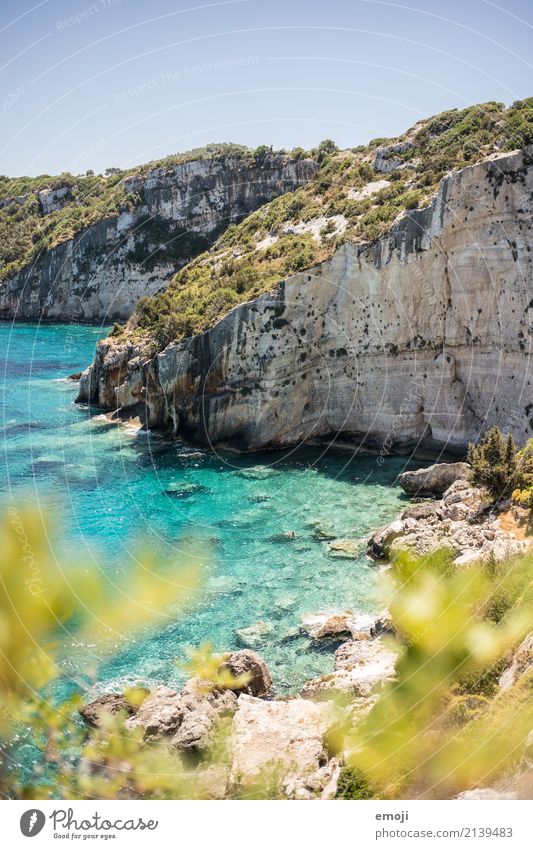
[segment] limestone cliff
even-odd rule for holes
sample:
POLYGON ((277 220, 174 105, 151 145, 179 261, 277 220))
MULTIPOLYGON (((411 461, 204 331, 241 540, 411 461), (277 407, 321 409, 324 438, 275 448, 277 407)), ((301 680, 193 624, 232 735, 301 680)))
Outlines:
POLYGON ((151 359, 132 343, 119 346, 109 339, 98 346, 96 361, 81 380, 80 399, 110 407, 146 403, 148 424, 202 443, 252 449, 294 444, 302 440, 336 437, 380 447, 385 454, 394 446, 443 445, 460 450, 491 423, 513 431, 520 441, 533 434, 533 372, 530 355, 533 296, 531 238, 533 171, 531 150, 497 155, 445 177, 429 207, 401 214, 387 234, 371 244, 345 243, 325 262, 282 281, 275 290, 235 308, 208 331, 170 346, 151 359))
MULTIPOLYGON (((171 168, 159 168, 124 178, 122 187, 130 209, 112 217, 104 218, 75 236, 40 254, 34 262, 0 283, 0 317, 21 320, 77 320, 85 322, 107 322, 128 317, 141 296, 153 294, 163 288, 177 269, 210 246, 220 232, 272 198, 306 183, 316 172, 317 164, 311 159, 296 160, 284 155, 267 155, 259 162, 250 157, 244 159, 228 157, 194 160, 178 164, 171 168)), ((42 216, 58 210, 68 194, 67 189, 37 192, 37 198, 42 216)), ((29 196, 8 199, 2 203, 25 203, 29 196)))

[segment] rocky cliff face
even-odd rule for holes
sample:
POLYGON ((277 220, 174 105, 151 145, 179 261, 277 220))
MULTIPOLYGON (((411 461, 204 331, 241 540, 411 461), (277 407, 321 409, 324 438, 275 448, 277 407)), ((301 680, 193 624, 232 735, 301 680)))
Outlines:
MULTIPOLYGON (((135 194, 134 210, 100 221, 75 237, 40 255, 36 261, 0 285, 0 317, 21 320, 70 320, 107 322, 128 317, 141 296, 153 294, 163 287, 175 271, 211 245, 220 231, 278 195, 290 191, 307 182, 316 173, 317 165, 313 160, 294 161, 283 155, 266 156, 262 163, 231 158, 195 160, 178 165, 171 169, 155 169, 140 177, 131 176, 123 181, 126 195, 135 194)), ((39 201, 43 214, 57 209, 65 199, 60 192, 39 192, 39 201)))
POLYGON ((151 360, 129 344, 117 348, 110 339, 99 346, 95 363, 82 379, 79 397, 109 407, 146 403, 149 424, 203 443, 251 449, 291 445, 303 440, 336 436, 374 446, 386 454, 392 447, 443 446, 460 450, 491 423, 513 431, 520 441, 533 434, 533 372, 530 355, 533 296, 531 237, 533 170, 530 151, 499 155, 445 177, 433 202, 425 209, 407 212, 395 222, 389 234, 370 245, 344 244, 329 261, 284 280, 275 291, 236 308, 208 331, 167 348, 151 360))

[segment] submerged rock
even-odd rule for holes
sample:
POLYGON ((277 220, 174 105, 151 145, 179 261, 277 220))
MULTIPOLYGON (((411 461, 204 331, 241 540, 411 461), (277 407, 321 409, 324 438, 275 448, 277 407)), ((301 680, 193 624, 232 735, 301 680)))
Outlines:
POLYGON ((238 476, 246 479, 255 480, 264 480, 280 474, 279 470, 266 466, 257 466, 239 470, 235 474, 238 476))
POLYGON ((251 625, 241 628, 235 630, 235 637, 237 644, 245 648, 249 648, 254 649, 263 644, 268 636, 273 632, 273 626, 263 621, 259 621, 251 625))
POLYGON ((337 539, 329 543, 329 549, 332 554, 337 557, 352 559, 356 558, 360 555, 364 548, 364 547, 361 541, 356 539, 337 539))
POLYGON ((186 499, 199 494, 211 494, 211 490, 207 487, 203 485, 195 483, 177 483, 175 484, 170 484, 164 491, 163 489, 164 494, 173 498, 186 499))

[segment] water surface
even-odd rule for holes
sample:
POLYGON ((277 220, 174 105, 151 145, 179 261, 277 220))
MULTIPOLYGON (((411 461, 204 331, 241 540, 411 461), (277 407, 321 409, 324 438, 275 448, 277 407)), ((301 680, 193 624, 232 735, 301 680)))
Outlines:
POLYGON ((378 607, 376 569, 365 556, 365 543, 372 529, 394 518, 405 501, 394 482, 406 460, 392 457, 380 466, 374 458, 309 447, 286 452, 239 456, 208 453, 109 423, 102 415, 74 404, 78 384, 65 380, 68 374, 81 370, 92 358, 95 342, 106 333, 92 327, 52 325, 40 326, 0 324, 0 360, 3 392, 1 421, 4 432, 3 502, 32 498, 56 517, 58 523, 52 544, 57 555, 75 567, 86 562, 125 588, 139 539, 170 561, 179 581, 184 536, 210 540, 212 554, 202 600, 181 619, 170 608, 160 625, 136 639, 117 641, 117 653, 110 658, 101 652, 97 637, 89 645, 77 646, 64 636, 62 693, 97 682, 100 687, 114 689, 125 681, 162 682, 177 686, 185 676, 175 661, 185 658, 185 648, 210 641, 215 649, 228 650, 243 644, 236 631, 261 623, 255 645, 265 657, 279 692, 296 693, 306 679, 331 670, 333 646, 319 650, 297 631, 302 614, 322 609, 353 608, 371 612, 378 607), (357 555, 346 559, 331 551, 329 541, 334 538, 357 540, 357 555))

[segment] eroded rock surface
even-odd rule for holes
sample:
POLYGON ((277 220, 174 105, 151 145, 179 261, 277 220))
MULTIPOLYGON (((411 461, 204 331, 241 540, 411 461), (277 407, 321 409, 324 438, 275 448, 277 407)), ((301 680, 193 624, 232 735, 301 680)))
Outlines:
POLYGON ((298 798, 310 798, 314 796, 331 797, 336 790, 335 773, 338 779, 338 763, 330 764, 324 743, 324 735, 334 722, 334 716, 328 705, 315 703, 302 699, 268 702, 245 695, 240 695, 233 724, 231 780, 243 787, 263 777, 267 779, 269 772, 280 775, 286 795, 298 798))
POLYGON ((193 678, 189 680, 180 693, 163 686, 157 687, 143 702, 136 714, 125 722, 128 728, 142 727, 146 738, 170 737, 172 745, 181 750, 200 750, 208 748, 213 741, 217 720, 224 716, 230 715, 237 707, 237 695, 229 690, 206 690, 205 683, 193 678))
POLYGON ((325 263, 285 279, 274 291, 236 308, 204 333, 168 346, 163 352, 127 371, 126 359, 117 377, 115 356, 106 344, 99 346, 91 378, 84 381, 80 398, 105 405, 111 397, 124 405, 143 388, 149 424, 198 442, 255 449, 286 445, 342 433, 346 440, 373 445, 383 452, 425 445, 462 450, 492 424, 513 432, 520 443, 531 435, 529 386, 533 379, 533 364, 529 354, 533 292, 530 245, 533 204, 533 170, 529 151, 500 154, 445 177, 433 202, 427 208, 408 211, 395 222, 390 232, 371 245, 346 242, 325 263))
MULTIPOLYGON (((34 262, 0 284, 0 315, 5 318, 36 321, 42 319, 96 321, 108 322, 129 317, 140 297, 158 292, 179 268, 210 246, 222 230, 275 197, 306 183, 316 173, 317 165, 313 160, 294 161, 284 155, 269 155, 261 165, 229 157, 190 161, 168 168, 156 168, 140 176, 130 176, 123 181, 126 197, 135 197, 133 208, 116 216, 103 219, 74 237, 39 255, 34 262)), ((43 214, 51 213, 65 202, 68 189, 40 191, 39 201, 43 214)))
POLYGON ((394 678, 397 655, 380 640, 349 641, 341 645, 336 652, 333 673, 312 680, 306 683, 301 693, 304 698, 317 699, 329 698, 341 694, 357 697, 369 697, 386 683, 394 678))
POLYGON ((469 471, 469 465, 460 461, 456 463, 438 463, 425 468, 414 471, 408 471, 399 475, 398 482, 407 494, 411 496, 440 496, 457 480, 467 480, 469 471))

